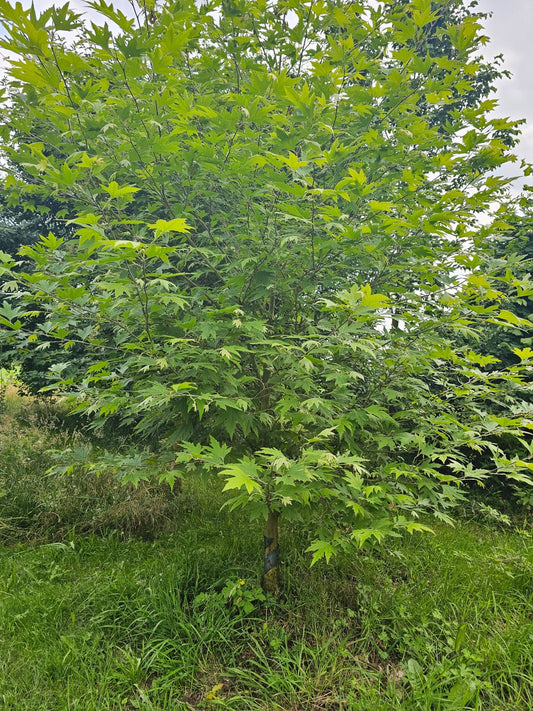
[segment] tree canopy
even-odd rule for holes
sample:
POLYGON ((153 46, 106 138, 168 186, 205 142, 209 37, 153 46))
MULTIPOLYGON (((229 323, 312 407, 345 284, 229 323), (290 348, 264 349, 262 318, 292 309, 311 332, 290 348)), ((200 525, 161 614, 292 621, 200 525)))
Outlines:
MULTIPOLYGON (((10 172, 2 184, 11 204, 39 204, 51 198, 67 205, 76 236, 65 240, 52 232, 20 253, 35 266, 15 275, 11 258, 4 254, 6 299, 1 312, 5 340, 21 351, 61 346, 48 374, 57 392, 69 395, 76 410, 94 415, 96 425, 111 415, 136 432, 137 440, 179 462, 181 469, 163 469, 163 478, 196 466, 219 468, 234 496, 229 504, 276 523, 279 516, 314 521, 310 547, 316 560, 350 545, 427 527, 418 519, 429 512, 445 518, 464 481, 481 480, 493 471, 519 479, 532 465, 505 452, 509 436, 523 440, 532 424, 520 410, 520 388, 533 351, 518 349, 519 362, 503 369, 463 340, 487 323, 520 328, 532 325, 500 302, 533 293, 527 276, 516 277, 492 251, 493 236, 505 228, 506 181, 494 169, 511 160, 519 123, 493 116, 492 81, 499 71, 478 57, 483 28, 472 4, 443 0, 279 2, 231 0, 161 2, 149 9, 138 7, 132 19, 101 0, 87 4, 99 19, 87 23, 67 5, 40 13, 0 1, 0 16, 8 35, 0 44, 13 53, 6 76, 1 131, 4 159, 23 167, 31 181, 10 172), (473 465, 472 451, 490 455, 490 470, 473 465), (82 345, 84 359, 69 355, 82 345)), ((149 475, 148 459, 125 476, 134 481, 149 475)))

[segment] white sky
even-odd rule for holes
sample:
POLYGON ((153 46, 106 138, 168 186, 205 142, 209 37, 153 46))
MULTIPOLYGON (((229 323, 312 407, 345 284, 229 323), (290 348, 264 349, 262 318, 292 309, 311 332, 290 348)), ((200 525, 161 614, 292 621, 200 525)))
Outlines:
POLYGON ((533 0, 478 0, 480 9, 485 12, 492 12, 492 17, 485 24, 487 34, 492 40, 483 50, 485 56, 489 59, 499 54, 504 54, 504 67, 512 72, 512 78, 503 80, 498 83, 497 97, 500 103, 498 114, 510 117, 514 119, 525 118, 529 124, 523 127, 521 144, 517 151, 519 156, 533 163, 533 77, 531 67, 531 52, 533 32, 533 0))

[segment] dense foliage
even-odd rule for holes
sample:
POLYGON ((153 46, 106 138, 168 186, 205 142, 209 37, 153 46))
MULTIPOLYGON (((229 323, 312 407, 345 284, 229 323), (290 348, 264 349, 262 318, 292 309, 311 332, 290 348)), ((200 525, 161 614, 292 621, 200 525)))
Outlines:
MULTIPOLYGON (((427 511, 446 518, 446 510, 460 495, 460 482, 481 480, 493 471, 516 478, 533 465, 508 455, 502 445, 531 427, 519 406, 512 410, 533 350, 517 348, 518 362, 505 369, 464 341, 487 323, 520 328, 532 325, 499 302, 532 294, 528 276, 518 278, 492 252, 493 237, 505 224, 506 182, 493 170, 511 159, 518 123, 489 116, 496 103, 488 97, 496 69, 485 66, 476 53, 482 35, 478 16, 462 2, 420 0, 372 3, 222 0, 165 2, 130 19, 101 0, 88 4, 100 19, 87 24, 67 6, 38 14, 0 2, 0 16, 8 34, 1 44, 12 52, 2 115, 3 154, 31 175, 31 184, 8 174, 3 184, 11 202, 54 198, 68 205, 77 237, 67 241, 52 233, 20 253, 35 266, 16 275, 6 255, 7 295, 1 314, 5 340, 22 352, 59 343, 63 352, 49 370, 57 392, 70 395, 76 411, 93 414, 97 425, 113 414, 121 426, 135 429, 138 441, 189 469, 199 466, 219 468, 236 496, 229 502, 267 520, 267 568, 277 569, 277 517, 312 520, 314 561, 351 544, 426 527, 417 519, 427 511), (491 465, 476 468, 471 452, 484 452, 491 465), (70 355, 82 347, 83 359, 70 355)), ((125 474, 131 482, 148 476, 155 457, 148 454, 125 474)), ((162 475, 172 481, 183 469, 170 469, 162 475)))
MULTIPOLYGON (((496 257, 501 258, 517 277, 526 279, 531 277, 533 261, 533 224, 531 216, 531 199, 521 198, 522 208, 520 214, 510 219, 508 227, 498 235, 493 247, 496 257)), ((519 362, 515 350, 533 346, 533 338, 530 330, 492 328, 484 334, 483 349, 498 357, 499 361, 508 365, 519 362)), ((507 305, 520 317, 531 320, 533 316, 533 298, 531 294, 526 293, 516 299, 511 291, 507 298, 502 296, 502 304, 507 300, 507 305)), ((531 370, 526 377, 531 380, 531 370)))
MULTIPOLYGON (((32 245, 39 241, 42 235, 47 235, 50 231, 61 237, 68 238, 74 230, 65 223, 63 206, 51 197, 37 206, 31 203, 26 206, 22 204, 8 205, 6 199, 1 206, 0 219, 0 250, 14 257, 23 245, 32 245)), ((0 351, 0 365, 9 368, 15 363, 19 366, 24 374, 20 385, 27 391, 37 394, 49 383, 47 373, 50 366, 64 357, 60 343, 50 344, 46 350, 21 349, 16 341, 5 345, 0 351)), ((19 270, 32 269, 32 260, 25 260, 17 265, 19 270)), ((42 316, 35 315, 34 326, 42 320, 42 316)), ((83 352, 78 348, 78 357, 83 352)), ((5 196, 0 194, 0 200, 5 196)))

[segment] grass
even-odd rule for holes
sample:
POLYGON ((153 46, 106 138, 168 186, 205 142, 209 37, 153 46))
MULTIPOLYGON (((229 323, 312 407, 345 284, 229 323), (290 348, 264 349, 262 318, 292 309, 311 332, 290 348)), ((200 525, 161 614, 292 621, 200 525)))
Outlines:
POLYGON ((494 711, 529 711, 533 706, 533 540, 531 532, 478 521, 461 521, 456 528, 438 527, 435 536, 406 537, 392 550, 378 549, 338 559, 333 564, 309 568, 302 531, 283 529, 285 595, 279 602, 261 601, 257 585, 262 534, 258 526, 218 508, 222 497, 217 480, 188 482, 166 509, 162 503, 163 492, 156 487, 142 492, 142 506, 152 513, 125 531, 123 512, 129 505, 112 480, 86 480, 83 486, 70 477, 45 477, 50 445, 66 444, 82 435, 59 433, 47 414, 36 425, 35 402, 21 403, 14 392, 0 427, 0 473, 5 494, 0 500, 0 527, 5 541, 0 553, 0 707, 9 711, 178 711, 224 709, 231 711, 404 711, 474 709, 494 711), (254 609, 246 613, 240 598, 251 603, 254 609))
POLYGON ((71 476, 50 472, 67 449, 89 450, 95 446, 79 432, 73 431, 60 404, 49 400, 35 401, 32 397, 21 397, 13 386, 6 386, 3 404, 4 413, 0 417, 0 542, 9 543, 24 540, 47 542, 55 540, 62 541, 73 529, 79 533, 118 534, 125 536, 137 533, 151 537, 173 530, 178 513, 176 507, 184 502, 171 495, 169 487, 143 482, 137 487, 122 485, 111 471, 98 475, 80 463, 71 476))

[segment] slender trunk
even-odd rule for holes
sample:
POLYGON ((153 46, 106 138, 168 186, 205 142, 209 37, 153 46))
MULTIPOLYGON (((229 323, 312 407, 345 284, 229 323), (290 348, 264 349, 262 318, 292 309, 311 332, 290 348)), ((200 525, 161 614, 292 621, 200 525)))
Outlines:
POLYGON ((278 530, 279 512, 273 511, 269 509, 265 527, 264 546, 264 571, 262 581, 262 586, 265 592, 277 595, 280 593, 281 582, 280 579, 279 554, 279 534, 278 530))

